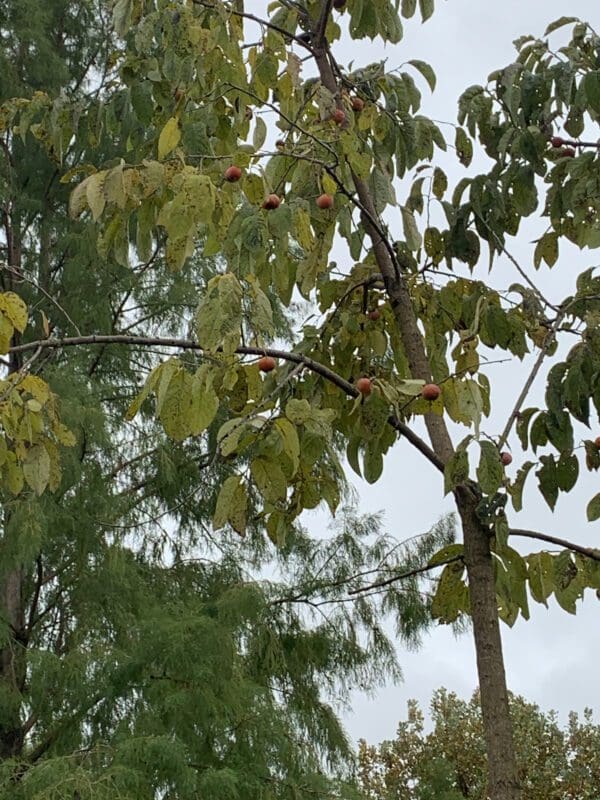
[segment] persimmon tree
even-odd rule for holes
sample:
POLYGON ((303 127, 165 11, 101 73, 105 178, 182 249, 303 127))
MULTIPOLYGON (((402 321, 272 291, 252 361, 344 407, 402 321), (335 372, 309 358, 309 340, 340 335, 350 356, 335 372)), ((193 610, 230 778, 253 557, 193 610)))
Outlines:
MULTIPOLYGON (((542 261, 557 268, 562 241, 593 249, 598 243, 598 146, 586 135, 600 114, 599 38, 587 24, 566 17, 549 26, 547 36, 569 24, 572 36, 556 53, 544 39, 519 40, 517 61, 462 94, 451 144, 467 173, 453 190, 439 162, 449 145, 438 125, 420 113, 420 81, 435 89, 435 74, 421 59, 387 72, 380 63, 349 69, 335 57, 341 35, 400 43, 404 18, 434 14, 434 0, 390 2, 275 1, 263 12, 238 1, 204 0, 170 3, 116 0, 112 16, 119 43, 108 62, 108 75, 124 89, 108 106, 40 93, 3 103, 1 123, 10 136, 35 137, 53 158, 62 183, 71 187, 71 218, 93 221, 97 234, 95 253, 126 271, 139 262, 167 287, 197 255, 214 260, 213 272, 198 276, 196 312, 180 321, 183 335, 134 335, 123 323, 72 336, 44 328, 37 337, 5 345, 19 375, 22 354, 98 348, 170 349, 174 355, 157 360, 126 416, 146 431, 153 415, 174 443, 207 442, 219 478, 212 527, 244 534, 260 524, 276 548, 284 548, 299 515, 324 501, 334 513, 344 488, 344 461, 371 483, 382 475, 385 454, 398 442, 416 448, 439 476, 440 491, 454 495, 463 536, 417 566, 369 581, 356 574, 339 579, 355 601, 443 566, 432 607, 433 616, 446 623, 468 615, 473 624, 489 772, 489 795, 496 800, 514 800, 519 792, 499 625, 528 615, 528 596, 544 604, 551 594, 570 612, 587 587, 600 588, 600 554, 575 543, 511 527, 509 507, 521 509, 524 483, 532 472, 548 505, 576 485, 581 464, 594 471, 600 464, 599 448, 578 429, 598 407, 598 280, 592 268, 581 272, 573 295, 551 302, 531 273, 542 261), (531 351, 538 353, 503 427, 487 429, 494 386, 502 371, 486 375, 484 356, 489 349, 522 359, 531 351), (524 218, 537 214, 544 226, 525 266, 506 249, 524 218), (493 290, 477 270, 496 267, 500 256, 511 259, 520 280, 493 290), (549 367, 544 408, 529 408, 526 398, 542 368, 549 367), (516 435, 527 454, 513 480, 505 472, 516 435), (543 549, 523 557, 509 543, 518 535, 540 540, 543 549), (492 163, 488 172, 469 172, 474 146, 481 146, 492 163), (298 320, 299 297, 316 310, 307 323, 298 320), (114 140, 109 152, 94 151, 108 131, 114 140), (285 329, 293 347, 277 340, 285 329)), ((49 450, 43 443, 28 471, 29 446, 15 456, 15 470, 38 492, 50 487, 49 450)), ((599 494, 587 505, 588 520, 600 517, 599 494)), ((296 600, 310 602, 309 587, 296 600)))

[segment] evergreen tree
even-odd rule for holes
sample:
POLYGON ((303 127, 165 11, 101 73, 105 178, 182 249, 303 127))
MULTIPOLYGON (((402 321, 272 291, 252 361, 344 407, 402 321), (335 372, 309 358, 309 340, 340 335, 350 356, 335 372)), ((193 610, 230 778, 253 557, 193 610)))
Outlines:
MULTIPOLYGON (((149 408, 129 423, 124 416, 149 369, 166 354, 162 346, 102 346, 38 351, 30 358, 13 352, 2 391, 16 384, 24 404, 46 405, 49 388, 60 400, 56 442, 17 430, 7 408, 3 412, 4 439, 22 461, 22 472, 2 454, 9 481, 3 485, 0 581, 2 592, 0 691, 0 797, 4 800, 143 798, 353 798, 352 751, 336 714, 352 687, 370 687, 398 673, 395 652, 382 627, 379 596, 345 604, 346 591, 364 572, 376 578, 392 567, 409 570, 454 538, 452 521, 445 521, 414 545, 401 548, 380 530, 378 518, 360 517, 348 506, 326 539, 317 542, 295 523, 277 551, 268 540, 258 496, 250 498, 245 539, 210 528, 220 489, 234 468, 216 455, 217 433, 227 414, 207 404, 203 412, 214 417, 205 435, 180 440, 164 417, 167 434, 155 425, 149 408)), ((16 292, 29 307, 29 325, 23 339, 110 334, 186 338, 198 297, 222 267, 219 257, 192 256, 175 274, 165 266, 161 239, 150 242, 142 259, 129 267, 115 258, 112 246, 97 246, 94 222, 69 216, 70 182, 90 173, 93 163, 117 163, 123 151, 142 159, 148 155, 147 125, 155 104, 147 86, 129 88, 118 76, 107 3, 52 0, 43 5, 13 0, 0 10, 2 97, 7 112, 25 109, 21 132, 5 126, 0 140, 1 274, 5 313, 14 312, 16 292), (60 129, 49 135, 34 119, 50 107, 60 129)), ((429 600, 415 579, 385 599, 401 612, 403 637, 413 644, 427 623, 429 600)), ((273 335, 290 344, 295 319, 273 294, 273 335)), ((228 377, 233 407, 239 406, 245 386, 228 377)), ((335 446, 320 455, 341 478, 335 446)), ((192 351, 182 362, 190 370, 201 364, 192 351)), ((260 379, 255 365, 243 379, 254 386, 260 379)), ((352 501, 348 488, 339 483, 346 503, 352 501)))

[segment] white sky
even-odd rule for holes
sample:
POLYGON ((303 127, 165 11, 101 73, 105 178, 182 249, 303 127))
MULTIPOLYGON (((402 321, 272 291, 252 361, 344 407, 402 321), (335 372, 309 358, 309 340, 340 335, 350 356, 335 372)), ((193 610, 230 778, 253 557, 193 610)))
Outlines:
MULTIPOLYGON (((423 113, 437 120, 456 121, 456 99, 469 84, 484 83, 490 72, 515 60, 514 39, 525 34, 541 35, 549 22, 565 14, 577 16, 599 27, 600 14, 596 0, 572 0, 567 5, 559 0, 445 0, 438 0, 435 15, 423 26, 417 18, 405 23, 405 38, 400 44, 383 49, 381 42, 341 42, 335 47, 336 58, 343 66, 352 60, 355 68, 386 58, 388 70, 416 57, 431 63, 439 81, 434 97, 430 97, 423 81, 417 77, 424 98, 423 113)), ((509 688, 546 709, 557 709, 565 722, 568 710, 582 711, 585 705, 600 710, 596 676, 600 655, 599 636, 600 604, 593 593, 588 593, 576 616, 567 615, 552 599, 548 610, 531 602, 531 620, 519 620, 513 629, 502 628, 509 688)), ((344 716, 352 739, 365 738, 373 743, 394 736, 398 721, 405 715, 407 699, 416 697, 426 709, 434 689, 443 686, 468 698, 476 687, 475 654, 470 633, 455 639, 450 629, 441 625, 425 638, 421 649, 414 653, 399 652, 405 682, 398 686, 390 686, 369 697, 356 693, 352 712, 344 716)), ((428 529, 453 503, 443 495, 440 477, 409 444, 400 441, 387 456, 382 478, 373 487, 356 479, 362 511, 384 511, 386 528, 400 539, 428 529)), ((510 515, 511 525, 539 530, 598 547, 600 523, 588 524, 585 518, 585 504, 600 488, 599 474, 590 475, 584 470, 579 484, 570 495, 562 495, 553 515, 540 496, 531 473, 525 494, 525 512, 510 515)), ((534 232, 531 228, 508 245, 511 252, 553 299, 568 294, 579 271, 600 262, 595 254, 562 247, 559 261, 552 271, 543 268, 537 274, 531 266, 534 232)), ((492 366, 486 371, 493 384, 494 418, 482 426, 490 434, 499 434, 526 375, 532 359, 522 364, 515 362, 492 366)), ((489 279, 496 286, 507 286, 520 278, 506 259, 500 259, 489 279)), ((450 185, 467 172, 451 156, 437 162, 449 172, 450 185)), ((513 436, 513 475, 522 459, 518 443, 513 436)), ((533 541, 512 542, 524 552, 540 549, 533 541)), ((321 516, 308 515, 304 522, 317 533, 321 516)), ((534 406, 543 393, 543 380, 538 380, 530 404, 534 406)), ((398 199, 403 202, 409 187, 409 178, 398 187, 398 199)), ((582 438, 600 434, 600 423, 596 429, 582 434, 582 438)), ((462 427, 458 432, 461 439, 468 432, 462 427)), ((256 14, 265 5, 256 1, 256 14)), ((254 11, 254 3, 247 3, 247 9, 254 11)), ((487 271, 478 273, 486 281, 487 271)), ((470 174, 478 168, 475 161, 470 174)))

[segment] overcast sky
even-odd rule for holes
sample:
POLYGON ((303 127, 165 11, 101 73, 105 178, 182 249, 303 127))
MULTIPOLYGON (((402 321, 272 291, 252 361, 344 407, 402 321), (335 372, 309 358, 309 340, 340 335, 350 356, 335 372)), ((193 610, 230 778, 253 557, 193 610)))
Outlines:
MULTIPOLYGON (((431 63, 439 81, 434 97, 429 97, 423 82, 423 113, 439 121, 455 121, 457 96, 469 85, 485 82, 489 73, 515 60, 514 39, 525 34, 541 35, 549 22, 565 14, 577 16, 600 28, 600 15, 597 0, 572 0, 567 5, 559 0, 438 0, 435 15, 423 26, 416 18, 405 23, 405 39, 399 44, 384 49, 381 42, 341 42, 335 48, 337 60, 344 65, 354 61, 354 68, 385 58, 389 70, 414 57, 431 63)), ((600 698, 596 676, 600 659, 600 603, 590 591, 575 617, 564 612, 552 599, 548 610, 531 602, 531 620, 519 620, 512 629, 502 628, 509 688, 546 709, 557 709, 564 723, 567 711, 591 706, 600 720, 600 698)), ((352 738, 364 737, 373 743, 393 736, 398 722, 405 714, 407 699, 416 697, 426 708, 434 689, 443 686, 468 698, 477 685, 474 648, 469 632, 456 639, 448 628, 440 625, 425 637, 422 648, 415 653, 399 652, 404 678, 402 684, 381 689, 373 699, 357 693, 351 713, 344 715, 352 738)), ((451 500, 443 500, 440 476, 407 443, 400 441, 387 456, 383 477, 372 487, 356 479, 362 511, 383 511, 386 528, 400 539, 428 529, 444 512, 453 509, 451 500)), ((532 474, 525 493, 525 511, 510 516, 512 526, 531 528, 597 547, 600 539, 600 522, 589 524, 585 518, 585 504, 600 488, 600 478, 584 471, 580 483, 570 495, 562 495, 553 514, 540 496, 532 474)), ((539 228, 531 227, 510 244, 509 249, 552 298, 568 295, 579 271, 600 262, 600 255, 561 246, 561 256, 551 275, 548 269, 532 270, 532 240, 539 228)), ((485 370, 493 385, 494 415, 483 427, 492 435, 500 432, 531 364, 531 359, 523 364, 515 362, 491 366, 485 370)), ((506 259, 500 259, 489 279, 495 286, 507 286, 520 278, 506 259)), ((449 161, 437 160, 450 174, 450 186, 466 173, 451 156, 449 161)), ((522 459, 518 442, 513 438, 513 475, 522 459)), ((543 380, 538 380, 529 405, 535 405, 543 394, 543 380)), ((307 515, 304 522, 317 533, 322 516, 307 515)), ((524 553, 538 548, 535 542, 524 540, 517 546, 524 553)), ((403 201, 408 191, 408 181, 398 187, 398 198, 403 201)), ((594 439, 600 432, 600 425, 583 435, 594 439)), ((478 276, 487 281, 487 271, 478 276)), ((460 429, 460 439, 468 431, 460 429)))

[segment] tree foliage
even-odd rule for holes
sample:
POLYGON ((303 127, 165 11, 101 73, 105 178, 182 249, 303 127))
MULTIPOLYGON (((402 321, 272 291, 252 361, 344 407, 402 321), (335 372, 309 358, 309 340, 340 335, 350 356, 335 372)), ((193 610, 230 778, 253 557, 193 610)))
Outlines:
MULTIPOLYGON (((430 798, 483 800, 486 796, 487 777, 481 714, 477 695, 467 702, 443 689, 435 693, 431 702, 431 732, 426 732, 423 713, 415 701, 409 701, 407 719, 400 722, 395 739, 373 747, 360 740, 359 762, 361 785, 366 797, 375 800, 424 800, 430 798)), ((594 800, 597 796, 600 775, 599 746, 600 728, 593 722, 591 709, 587 709, 581 720, 575 712, 569 715, 567 727, 561 727, 554 712, 545 713, 519 696, 510 696, 511 715, 514 727, 518 766, 524 800, 563 800, 576 797, 582 800, 594 800)))
MULTIPOLYGON (((89 652, 79 680, 97 681, 99 609, 87 619, 87 571, 116 563, 150 571, 160 599, 163 570, 192 556, 211 557, 222 547, 255 577, 275 557, 284 573, 297 562, 303 565, 302 590, 289 603, 353 602, 337 611, 351 654, 337 656, 350 673, 365 658, 390 653, 373 607, 378 591, 397 612, 401 634, 411 638, 429 611, 444 623, 473 618, 492 797, 499 800, 519 797, 498 622, 528 615, 528 598, 545 603, 551 594, 571 613, 586 588, 600 589, 600 553, 575 543, 511 527, 509 507, 522 508, 524 483, 532 472, 549 507, 576 485, 581 467, 599 469, 598 446, 580 432, 599 408, 598 279, 593 268, 580 273, 573 294, 555 300, 508 251, 508 242, 530 215, 544 226, 530 255, 532 267, 557 265, 564 241, 589 249, 598 246, 598 145, 581 138, 598 121, 598 37, 588 25, 567 17, 552 24, 544 36, 564 36, 558 55, 545 38, 518 40, 516 61, 463 92, 451 141, 420 109, 422 89, 435 89, 435 74, 423 59, 387 71, 384 62, 345 68, 334 56, 341 35, 399 43, 405 23, 418 12, 424 22, 435 12, 433 0, 403 3, 319 0, 273 2, 262 16, 240 2, 119 0, 110 6, 114 36, 108 33, 107 6, 88 2, 80 19, 54 0, 42 22, 28 20, 26 4, 10 3, 3 26, 10 77, 0 112, 3 160, 5 292, 0 298, 0 349, 9 356, 6 390, 3 546, 9 555, 3 581, 7 637, 2 674, 11 699, 2 737, 7 756, 20 758, 28 745, 50 751, 66 705, 38 730, 38 712, 27 715, 33 640, 44 651, 89 652), (397 559, 378 544, 346 544, 329 557, 336 570, 327 585, 306 580, 318 559, 300 536, 299 517, 324 502, 332 514, 348 499, 345 463, 371 483, 382 475, 385 454, 401 438, 415 447, 443 477, 444 491, 454 495, 463 531, 462 544, 442 529, 397 559), (489 423, 497 372, 490 378, 485 364, 490 350, 519 359, 538 353, 506 425, 498 431, 489 423), (486 244, 494 276, 502 256, 518 270, 519 280, 494 289, 481 268, 486 244), (530 386, 546 362, 550 364, 544 408, 526 407, 530 386), (523 556, 508 542, 519 533, 560 547, 523 556), (467 173, 453 188, 443 166, 451 148, 467 173), (433 599, 424 597, 418 576, 443 566, 433 599), (526 455, 514 478, 507 468, 515 430, 526 455), (471 165, 476 147, 492 160, 488 170, 476 175, 471 165), (380 646, 354 649, 359 629, 380 646), (258 357, 276 358, 276 369, 261 373, 258 357), (433 382, 441 390, 428 400, 422 387, 433 382), (51 80, 40 83, 44 53, 51 80), (343 251, 343 266, 334 261, 334 244, 343 251), (24 330, 23 300, 29 308, 30 326, 24 330)), ((299 718, 290 694, 284 720, 333 755, 344 737, 329 741, 315 685, 299 718), (314 712, 324 728, 311 728, 314 712)), ((221 640, 249 667, 251 608, 272 608, 273 597, 261 585, 221 640)), ((120 732, 136 725, 148 691, 131 679, 101 726, 105 736, 118 705, 120 732)), ((108 626, 135 675, 134 645, 123 619, 139 619, 131 610, 108 626)), ((177 592, 169 602, 138 600, 148 629, 165 630, 151 610, 188 606, 177 592)), ((328 672, 309 647, 302 675, 328 672)), ((216 602, 210 580, 189 607, 216 602)), ((75 730, 84 738, 96 725, 87 715, 75 730)), ((600 515, 598 495, 587 505, 590 522, 600 515)), ((144 681, 163 680, 144 660, 144 681)), ((287 619, 293 630, 306 622, 300 613, 287 619)), ((166 779, 162 774, 146 785, 157 792, 166 779)), ((104 591, 119 583, 105 577, 97 585, 104 591)))

